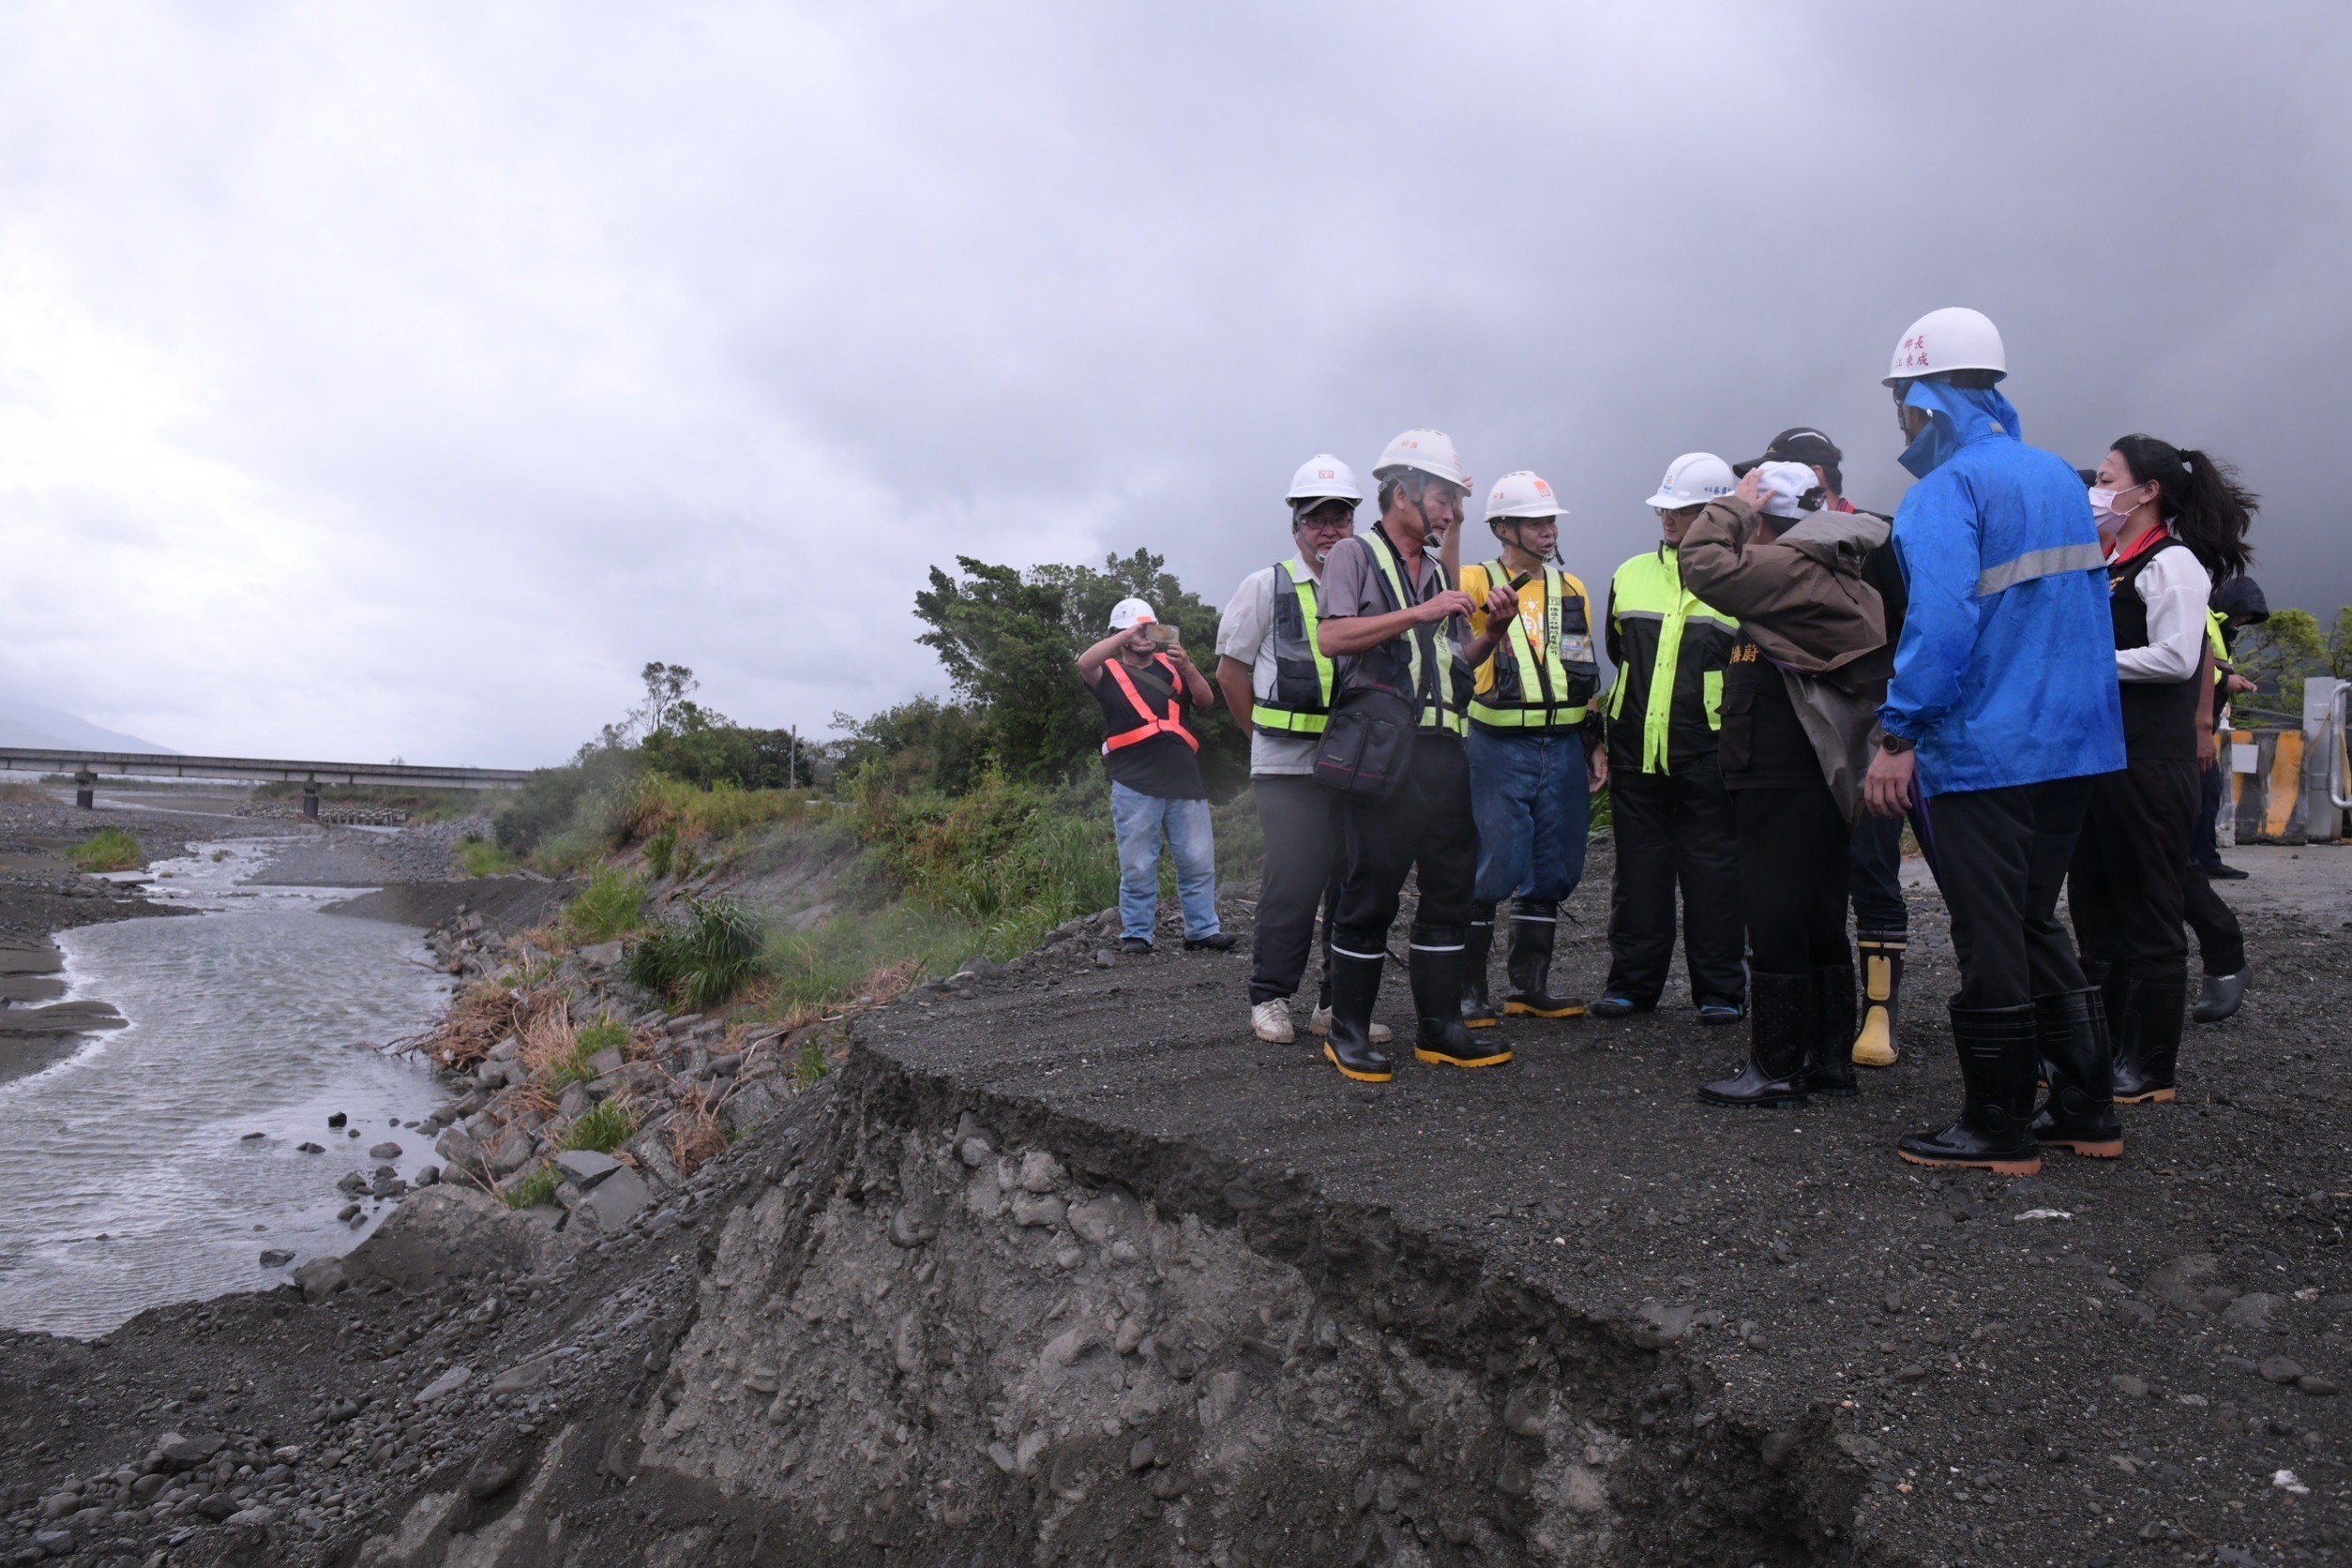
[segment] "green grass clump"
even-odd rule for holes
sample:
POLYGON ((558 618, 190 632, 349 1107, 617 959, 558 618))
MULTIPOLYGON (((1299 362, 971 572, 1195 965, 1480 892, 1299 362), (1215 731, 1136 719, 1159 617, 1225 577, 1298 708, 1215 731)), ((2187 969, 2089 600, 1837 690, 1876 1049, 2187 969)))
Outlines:
POLYGON ((503 1201, 511 1209, 521 1210, 550 1203, 554 1200, 559 1183, 556 1173, 550 1168, 542 1167, 510 1184, 502 1192, 503 1201))
POLYGON ((135 868, 143 863, 143 857, 134 837, 123 829, 109 827, 67 851, 67 859, 84 872, 118 871, 135 868))
POLYGON ((594 1058, 609 1048, 619 1049, 626 1055, 632 1035, 626 1026, 605 1015, 580 1028, 571 1050, 551 1060, 539 1075, 540 1084, 549 1094, 560 1094, 569 1084, 591 1082, 599 1075, 592 1063, 594 1058))
POLYGON ((456 848, 456 858, 468 876, 479 878, 499 875, 513 869, 517 861, 494 843, 470 834, 460 839, 456 848))
POLYGON ((804 1042, 792 1069, 794 1080, 801 1088, 810 1087, 822 1080, 832 1070, 819 1041, 813 1034, 804 1042))
POLYGON ((764 968, 765 934, 755 913, 736 900, 721 897, 694 903, 686 923, 660 925, 628 950, 626 962, 628 978, 675 1003, 704 1012, 726 1003, 764 968))
POLYGON ((626 1055, 632 1037, 627 1026, 606 1014, 582 1026, 577 1035, 579 1052, 584 1058, 592 1057, 607 1049, 619 1049, 626 1055))
POLYGON ((564 927, 578 944, 601 943, 643 929, 647 923, 645 886, 641 880, 618 868, 608 867, 596 871, 585 888, 566 905, 562 917, 564 927))
POLYGON ((560 1144, 564 1150, 586 1150, 608 1154, 624 1144, 635 1130, 635 1119, 618 1100, 607 1099, 576 1118, 561 1136, 560 1144))

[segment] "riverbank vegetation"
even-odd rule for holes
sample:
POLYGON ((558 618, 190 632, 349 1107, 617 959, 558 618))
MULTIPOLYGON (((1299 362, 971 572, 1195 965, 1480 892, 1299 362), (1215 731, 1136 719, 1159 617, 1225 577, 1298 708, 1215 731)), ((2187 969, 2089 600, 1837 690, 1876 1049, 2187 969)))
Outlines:
POLYGON ((109 827, 66 851, 67 859, 81 870, 93 873, 129 870, 143 865, 144 857, 135 837, 122 829, 109 827))
MULTIPOLYGON (((709 1008, 730 999, 778 1019, 803 1019, 894 996, 920 979, 1030 949, 1055 927, 1114 903, 1118 877, 1094 700, 1076 675, 1075 661, 1122 597, 1147 596, 1206 661, 1217 614, 1145 551, 1094 567, 1050 565, 1023 571, 963 558, 956 574, 934 570, 916 605, 953 695, 916 699, 862 720, 837 714, 831 739, 738 725, 699 702, 692 671, 669 662, 645 666, 642 700, 561 768, 545 770, 499 807, 493 839, 464 849, 469 869, 514 865, 586 883, 548 937, 564 948, 623 941, 630 975, 678 1007, 709 1008)), ((1203 766, 1216 807, 1221 871, 1229 880, 1256 875, 1263 846, 1245 795, 1247 740, 1223 713, 1200 718, 1203 766)))

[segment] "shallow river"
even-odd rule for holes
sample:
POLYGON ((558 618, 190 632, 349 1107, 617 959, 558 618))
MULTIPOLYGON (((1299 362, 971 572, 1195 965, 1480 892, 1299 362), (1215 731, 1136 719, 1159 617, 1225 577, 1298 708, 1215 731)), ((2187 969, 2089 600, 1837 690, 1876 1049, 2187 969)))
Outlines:
POLYGON ((448 993, 414 928, 320 912, 354 890, 252 886, 264 859, 263 845, 229 842, 155 867, 155 897, 205 911, 195 916, 141 918, 60 933, 71 995, 112 1002, 130 1022, 65 1062, 0 1088, 0 1325, 93 1336, 150 1305, 282 1283, 289 1270, 260 1265, 264 1249, 291 1250, 297 1261, 347 1250, 381 1213, 371 1202, 355 1229, 335 1217, 350 1200, 334 1184, 346 1170, 373 1170, 366 1150, 388 1139, 403 1149, 394 1164, 404 1177, 432 1160, 430 1138, 408 1126, 444 1100, 430 1072, 373 1048, 426 1027, 448 993), (326 1146, 323 1155, 298 1152, 305 1139, 326 1146), (326 1124, 338 1111, 350 1118, 344 1131, 326 1124))

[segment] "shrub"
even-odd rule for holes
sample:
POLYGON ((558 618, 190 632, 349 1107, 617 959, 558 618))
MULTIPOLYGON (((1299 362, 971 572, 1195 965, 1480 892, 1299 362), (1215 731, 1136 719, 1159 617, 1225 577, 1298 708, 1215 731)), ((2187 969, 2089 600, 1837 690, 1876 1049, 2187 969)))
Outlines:
POLYGON ((579 816, 637 772, 637 753, 618 745, 593 743, 582 747, 569 765, 539 771, 497 811, 494 833, 499 848, 515 856, 533 854, 574 827, 579 816))
POLYGON ((461 868, 471 877, 485 877, 500 875, 511 870, 516 863, 513 857, 494 843, 471 835, 461 837, 456 847, 456 856, 461 868))
POLYGON ((109 827, 67 851, 67 859, 84 872, 120 871, 134 868, 143 864, 143 857, 136 839, 124 829, 109 827))
POLYGON ((1057 790, 1019 783, 988 772, 968 794, 951 798, 926 790, 898 794, 862 778, 856 804, 857 823, 885 873, 919 903, 963 917, 983 934, 986 948, 1000 957, 1032 947, 1052 926, 1110 905, 1117 897, 1118 869, 1106 786, 1096 783, 1057 790))
POLYGON ((807 747, 790 731, 742 727, 690 701, 681 701, 663 726, 647 734, 640 748, 644 764, 652 772, 704 789, 724 783, 745 790, 791 789, 809 778, 807 747))
POLYGON ((626 969, 630 980, 672 1001, 704 1011, 722 1004, 762 969, 764 933, 754 912, 733 899, 722 897, 695 903, 686 923, 661 925, 627 951, 626 969))
POLYGON ((608 1154, 626 1142, 635 1130, 635 1119, 618 1099, 606 1099, 576 1118, 563 1133, 559 1145, 565 1150, 585 1150, 608 1154))
POLYGON ((505 1186, 502 1192, 502 1199, 509 1209, 522 1210, 553 1202, 559 1183, 556 1173, 547 1167, 541 1167, 505 1186))
POLYGON ((810 808, 805 796, 782 790, 746 790, 723 783, 705 789, 673 778, 644 773, 615 791, 603 824, 608 844, 617 851, 637 843, 652 844, 667 838, 672 852, 688 842, 731 840, 752 829, 800 820, 810 808))
POLYGON ((584 889, 566 905, 562 917, 563 927, 575 942, 583 944, 606 942, 641 930, 646 923, 646 888, 640 879, 613 867, 597 869, 584 889))

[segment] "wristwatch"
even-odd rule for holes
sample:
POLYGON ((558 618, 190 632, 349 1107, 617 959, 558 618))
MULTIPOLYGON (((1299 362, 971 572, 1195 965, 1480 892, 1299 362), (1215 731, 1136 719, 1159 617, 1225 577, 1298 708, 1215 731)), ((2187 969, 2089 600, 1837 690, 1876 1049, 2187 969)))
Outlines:
POLYGON ((1891 732, 1885 732, 1880 736, 1879 748, 1888 755, 1899 755, 1914 750, 1915 743, 1912 739, 1891 732))

